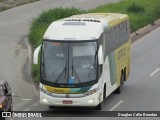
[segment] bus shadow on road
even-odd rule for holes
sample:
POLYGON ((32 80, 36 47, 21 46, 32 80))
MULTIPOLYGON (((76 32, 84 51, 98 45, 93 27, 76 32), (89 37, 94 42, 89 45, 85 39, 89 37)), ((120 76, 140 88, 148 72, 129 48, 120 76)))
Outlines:
POLYGON ((54 111, 59 112, 77 112, 80 111, 78 112, 83 111, 81 112, 86 111, 94 111, 94 107, 52 107, 54 108, 49 108, 50 112, 56 112, 54 111))
POLYGON ((91 116, 96 112, 93 107, 56 107, 52 108, 49 108, 49 111, 47 112, 48 116, 52 115, 50 116, 61 117, 78 117, 91 116))

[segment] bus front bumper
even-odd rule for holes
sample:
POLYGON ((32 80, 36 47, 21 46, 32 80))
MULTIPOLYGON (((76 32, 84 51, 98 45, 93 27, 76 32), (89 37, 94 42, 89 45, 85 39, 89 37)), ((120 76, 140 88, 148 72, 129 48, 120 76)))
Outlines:
POLYGON ((42 92, 40 92, 40 103, 44 105, 53 106, 89 106, 87 107, 91 106, 89 107, 94 106, 96 106, 101 102, 102 94, 98 92, 95 93, 84 97, 76 98, 60 98, 51 96, 46 94, 42 92), (71 101, 71 103, 67 104, 63 102, 66 101, 71 101))

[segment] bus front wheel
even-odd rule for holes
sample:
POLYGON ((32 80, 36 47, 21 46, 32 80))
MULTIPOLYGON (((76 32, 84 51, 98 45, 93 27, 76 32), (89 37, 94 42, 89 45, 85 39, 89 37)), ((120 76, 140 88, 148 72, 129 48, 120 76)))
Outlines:
POLYGON ((97 110, 102 110, 104 105, 104 103, 106 96, 106 86, 104 86, 103 95, 103 101, 94 108, 97 110))

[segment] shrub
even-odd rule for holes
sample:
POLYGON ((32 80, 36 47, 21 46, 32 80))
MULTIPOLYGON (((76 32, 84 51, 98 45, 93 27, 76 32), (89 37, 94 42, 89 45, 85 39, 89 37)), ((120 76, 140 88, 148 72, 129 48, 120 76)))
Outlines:
POLYGON ((144 7, 141 6, 134 3, 133 3, 127 8, 127 12, 132 13, 136 13, 134 14, 140 13, 144 13, 145 11, 144 7))

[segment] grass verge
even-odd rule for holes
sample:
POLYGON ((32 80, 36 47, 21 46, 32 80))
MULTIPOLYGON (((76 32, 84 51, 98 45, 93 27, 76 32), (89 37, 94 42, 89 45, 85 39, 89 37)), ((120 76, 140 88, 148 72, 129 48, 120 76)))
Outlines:
POLYGON ((119 13, 128 14, 129 18, 130 18, 131 32, 134 32, 139 29, 147 25, 148 24, 153 24, 155 20, 159 18, 160 16, 160 4, 159 0, 151 0, 153 1, 147 0, 122 0, 121 2, 117 3, 113 3, 101 6, 96 8, 97 9, 91 10, 89 11, 92 12, 110 12, 119 13))
MULTIPOLYGON (((128 15, 130 19, 131 32, 134 32, 139 29, 147 25, 148 24, 154 24, 154 21, 159 18, 160 18, 160 7, 159 9, 160 4, 159 0, 122 0, 122 1, 118 3, 114 3, 108 4, 98 7, 95 9, 87 11, 79 10, 81 9, 71 8, 57 8, 48 10, 41 13, 38 18, 34 19, 32 23, 30 32, 29 37, 29 41, 32 43, 33 47, 36 47, 41 44, 43 37, 44 34, 47 28, 53 21, 67 17, 68 17, 75 14, 88 13, 95 12, 93 13, 104 12, 110 12, 119 13, 128 14, 128 15)), ((41 65, 33 65, 32 68, 32 75, 34 80, 38 82, 39 80, 39 66, 41 65)))

